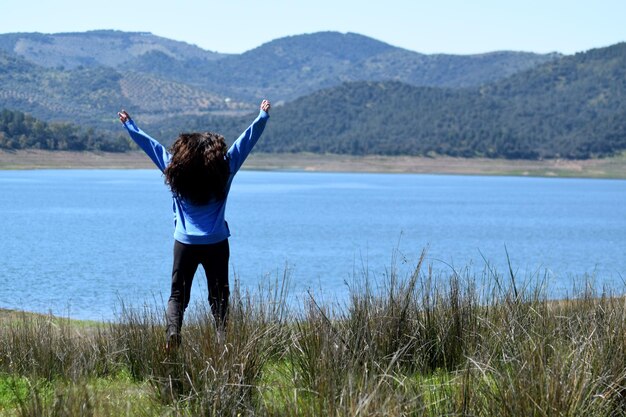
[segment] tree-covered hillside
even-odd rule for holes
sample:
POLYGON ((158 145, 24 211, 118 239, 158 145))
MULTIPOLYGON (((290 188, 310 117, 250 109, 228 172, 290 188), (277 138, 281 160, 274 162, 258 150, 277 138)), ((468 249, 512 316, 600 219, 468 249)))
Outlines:
MULTIPOLYGON (((204 50, 196 46, 163 38, 147 33, 111 31, 104 30, 78 33, 41 34, 37 33, 0 34, 0 52, 18 58, 45 70, 67 75, 73 71, 102 69, 115 70, 124 78, 129 72, 180 85, 216 97, 223 103, 228 99, 233 102, 253 103, 263 96, 272 97, 276 102, 292 100, 320 89, 339 85, 347 81, 396 80, 419 86, 463 87, 479 85, 509 76, 514 73, 558 58, 558 54, 540 54, 516 52, 498 52, 475 55, 427 55, 395 47, 368 37, 352 33, 324 32, 293 36, 274 40, 242 54, 221 54, 204 50)), ((160 113, 176 111, 160 100, 156 100, 160 113)), ((219 112, 224 109, 213 109, 209 111, 199 110, 195 113, 219 112)), ((14 106, 0 99, 0 106, 14 106)), ((75 97, 67 95, 68 103, 75 97)), ((40 117, 47 118, 48 114, 40 113, 40 117)), ((29 97, 33 102, 40 99, 29 97)))
POLYGON ((123 152, 131 149, 131 144, 125 135, 112 136, 92 129, 82 129, 73 124, 65 123, 46 123, 22 112, 3 109, 0 113, 0 149, 7 149, 11 150, 20 149, 69 150, 81 151, 86 150, 97 150, 113 152, 123 152))
MULTIPOLYGON (((39 65, 14 50, 21 44, 19 36, 0 35, 6 52, 0 51, 0 108, 12 109, 11 114, 29 113, 43 122, 57 121, 72 122, 115 137, 120 131, 114 115, 122 107, 130 111, 145 129, 168 144, 180 131, 218 130, 232 140, 248 125, 253 115, 237 116, 252 111, 263 96, 275 102, 270 125, 257 149, 268 152, 327 152, 357 154, 481 156, 515 158, 582 158, 611 155, 626 150, 626 42, 566 57, 513 53, 498 53, 470 56, 423 55, 406 51, 360 35, 329 32, 279 39, 243 54, 206 59, 196 47, 178 55, 167 52, 158 42, 149 47, 130 36, 115 33, 116 39, 130 42, 127 48, 145 47, 145 51, 116 66, 91 65, 65 69, 39 65), (288 102, 280 102, 282 97, 296 97, 309 89, 312 93, 288 102), (242 103, 231 96, 247 97, 242 103)), ((96 146, 87 136, 85 145, 79 145, 77 130, 67 143, 44 145, 41 129, 17 131, 6 127, 1 146, 86 149, 96 146)), ((37 46, 42 49, 45 42, 65 45, 60 51, 72 50, 53 36, 37 46)))
POLYGON ((49 68, 66 69, 70 70, 79 67, 95 67, 100 66, 117 67, 134 58, 153 51, 158 51, 179 60, 196 59, 207 61, 221 58, 227 55, 204 50, 194 45, 168 39, 143 32, 126 32, 111 30, 97 30, 84 32, 47 34, 37 33, 12 33, 0 35, 0 50, 10 53, 14 53, 35 64, 49 68))
POLYGON ((216 112, 235 112, 248 110, 252 108, 250 104, 229 100, 205 90, 182 83, 165 80, 152 75, 133 72, 121 72, 109 67, 79 67, 72 70, 61 70, 39 66, 13 54, 0 52, 0 107, 13 109, 29 113, 42 120, 72 122, 76 114, 80 114, 80 123, 101 129, 110 127, 110 122, 116 111, 123 107, 132 108, 149 116, 153 119, 167 117, 173 114, 198 114, 216 112))
POLYGON ((339 85, 344 82, 359 81, 395 80, 418 86, 457 87, 478 86, 559 58, 558 54, 540 54, 517 52, 498 52, 474 55, 427 55, 395 47, 368 37, 351 33, 322 32, 312 34, 292 36, 274 40, 242 54, 232 55, 209 62, 203 62, 197 59, 180 60, 159 51, 153 51, 125 64, 124 68, 156 74, 161 77, 200 86, 225 96, 253 102, 265 95, 273 97, 277 101, 289 101, 320 89, 339 85))
MULTIPOLYGON (((584 158, 610 155, 626 150, 626 42, 563 58, 490 85, 471 89, 451 89, 416 87, 401 82, 355 82, 317 92, 275 109, 268 130, 257 149, 268 152, 325 152, 354 154, 421 155, 438 154, 469 157, 478 156, 516 158, 584 158)), ((182 118, 155 125, 153 129, 165 138, 173 137, 180 130, 213 129, 223 131, 230 137, 235 137, 250 117, 236 120, 215 118, 182 118)))

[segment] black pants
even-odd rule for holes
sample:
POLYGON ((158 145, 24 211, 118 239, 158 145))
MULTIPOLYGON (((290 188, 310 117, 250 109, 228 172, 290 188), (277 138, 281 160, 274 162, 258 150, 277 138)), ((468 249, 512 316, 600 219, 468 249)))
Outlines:
POLYGON ((198 265, 202 265, 206 275, 208 287, 208 297, 212 313, 218 326, 224 326, 227 314, 229 294, 228 274, 229 250, 228 238, 216 244, 198 245, 183 244, 175 240, 173 262, 171 291, 166 314, 168 339, 173 337, 180 338, 180 332, 184 313, 189 303, 192 283, 198 265))

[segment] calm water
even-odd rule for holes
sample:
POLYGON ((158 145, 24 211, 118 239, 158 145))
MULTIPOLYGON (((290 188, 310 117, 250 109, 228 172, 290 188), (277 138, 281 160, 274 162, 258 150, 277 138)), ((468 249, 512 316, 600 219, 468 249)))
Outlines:
MULTIPOLYGON (((523 277, 546 276, 553 295, 572 290, 572 281, 587 274, 595 277, 597 285, 607 284, 623 292, 626 275, 626 180, 554 179, 499 177, 273 172, 239 172, 230 194, 227 216, 231 229, 231 275, 236 274, 244 287, 256 288, 258 283, 275 279, 288 269, 295 295, 311 289, 339 299, 346 296, 346 284, 367 271, 380 278, 391 267, 393 252, 397 252, 395 264, 404 275, 412 269, 424 248, 428 248, 427 262, 437 271, 449 273, 452 268, 475 271, 478 277, 485 268, 485 261, 503 273, 507 268, 505 245, 514 269, 523 277)), ((136 306, 144 303, 161 306, 169 294, 173 224, 170 196, 158 170, 47 170, 41 171, 0 171, 0 307, 24 309, 92 319, 114 319, 122 300, 136 306)), ((203 273, 199 271, 192 290, 195 302, 207 296, 203 273)))

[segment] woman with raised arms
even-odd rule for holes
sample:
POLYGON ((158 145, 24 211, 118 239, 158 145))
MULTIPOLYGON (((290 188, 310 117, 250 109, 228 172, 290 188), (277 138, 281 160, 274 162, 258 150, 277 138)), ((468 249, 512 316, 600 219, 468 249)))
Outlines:
POLYGON ((227 318, 229 295, 228 271, 230 230, 224 216, 227 199, 233 179, 261 135, 269 118, 270 101, 262 100, 259 114, 228 150, 223 136, 213 132, 183 133, 174 141, 169 151, 139 128, 124 109, 118 113, 118 117, 134 141, 150 158, 164 174, 166 183, 172 192, 175 221, 173 262, 171 290, 166 313, 167 331, 167 341, 166 348, 170 351, 181 344, 181 329, 184 313, 190 299, 190 292, 194 275, 200 264, 205 270, 208 286, 210 307, 217 326, 224 327, 227 318))

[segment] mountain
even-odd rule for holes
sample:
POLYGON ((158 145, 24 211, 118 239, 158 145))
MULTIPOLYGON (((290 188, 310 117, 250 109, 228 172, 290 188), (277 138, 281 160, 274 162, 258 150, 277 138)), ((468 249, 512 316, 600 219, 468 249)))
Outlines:
POLYGON ((323 32, 286 37, 269 42, 242 54, 221 54, 204 50, 195 46, 144 33, 101 30, 82 33, 43 34, 35 33, 17 33, 0 35, 0 51, 48 70, 56 70, 62 72, 107 67, 123 74, 134 73, 151 75, 155 79, 187 85, 191 88, 213 94, 223 100, 252 103, 263 97, 270 97, 276 102, 289 101, 320 89, 339 85, 347 81, 396 80, 419 86, 462 87, 481 85, 558 58, 558 54, 538 54, 518 52, 498 52, 476 55, 427 55, 395 47, 365 36, 351 33, 323 32))
POLYGON ((115 114, 122 106, 146 114, 148 120, 158 119, 175 114, 200 114, 214 112, 233 112, 250 110, 253 106, 249 104, 230 100, 205 90, 182 83, 161 79, 153 75, 133 72, 121 72, 113 68, 104 66, 80 67, 70 70, 63 70, 39 66, 19 56, 0 51, 0 107, 28 112, 45 121, 77 121, 98 128, 110 127, 115 114))
POLYGON ((478 156, 520 158, 564 157, 575 158, 610 155, 626 149, 626 42, 609 47, 597 49, 560 59, 486 86, 464 90, 420 88, 392 82, 346 84, 336 89, 326 90, 293 102, 277 115, 280 120, 269 140, 264 142, 268 150, 283 149, 305 151, 353 153, 422 154, 434 153, 461 156, 478 156))
MULTIPOLYGON (((254 111, 262 95, 274 100, 273 119, 258 149, 270 152, 299 151, 362 154, 394 154, 476 156, 516 158, 583 158, 616 154, 626 149, 626 43, 567 56, 503 52, 464 56, 416 54, 360 35, 329 32, 281 38, 242 54, 222 55, 147 34, 99 31, 82 34, 39 35, 35 34, 0 35, 0 107, 29 113, 45 122, 70 121, 102 131, 119 132, 114 113, 125 106, 148 132, 167 140, 186 130, 218 130, 233 139, 248 124, 251 116, 237 116, 254 111), (86 53, 79 48, 93 48, 93 59, 79 65, 86 53), (72 45, 84 38, 90 41, 80 47, 72 45)), ((29 140, 14 137, 0 146, 14 147, 29 140)))
MULTIPOLYGON (((275 108, 267 131, 256 149, 268 152, 301 152, 362 154, 415 155, 439 154, 470 157, 477 156, 514 158, 583 158, 612 155, 626 150, 626 42, 609 47, 596 49, 559 59, 484 86, 465 89, 418 87, 395 81, 375 82, 353 82, 320 91, 275 108)), ((175 136, 175 131, 211 128, 223 132, 229 137, 235 137, 250 118, 235 119, 194 117, 172 120, 149 127, 166 139, 175 136)))
POLYGON ((231 55, 206 63, 201 63, 196 60, 180 60, 157 51, 138 57, 124 65, 126 69, 154 73, 161 77, 189 83, 241 100, 254 101, 264 96, 272 97, 276 101, 289 101, 320 89, 335 86, 348 81, 370 80, 396 80, 419 86, 458 87, 476 86, 506 77, 512 74, 558 58, 558 54, 538 54, 518 52, 498 52, 475 55, 427 55, 395 47, 365 36, 351 33, 319 32, 319 33, 291 36, 275 40, 239 55, 231 55))
POLYGON ((20 56, 28 61, 47 68, 61 68, 70 70, 80 67, 95 67, 100 66, 117 67, 137 57, 157 51, 178 60, 190 60, 194 59, 208 61, 219 59, 227 55, 204 50, 193 45, 156 36, 150 33, 138 32, 126 32, 110 30, 98 30, 78 33, 62 33, 52 34, 30 33, 13 33, 0 35, 0 50, 20 56))

